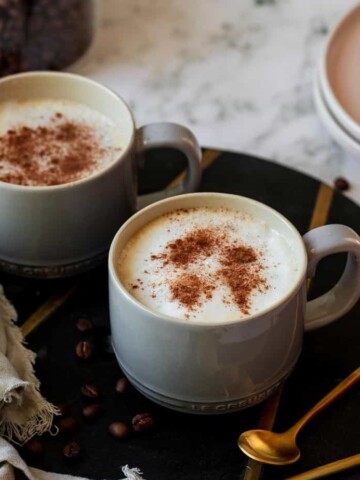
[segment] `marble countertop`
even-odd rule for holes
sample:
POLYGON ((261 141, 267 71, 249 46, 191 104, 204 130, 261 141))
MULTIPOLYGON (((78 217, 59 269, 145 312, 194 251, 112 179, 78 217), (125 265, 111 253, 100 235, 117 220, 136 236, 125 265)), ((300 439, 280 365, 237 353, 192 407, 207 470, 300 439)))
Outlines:
POLYGON ((333 142, 317 116, 312 99, 312 90, 315 66, 320 56, 329 31, 344 13, 358 2, 350 0, 181 0, 100 0, 101 13, 96 39, 88 55, 75 67, 75 71, 101 82, 118 92, 134 110, 138 125, 159 121, 170 121, 182 123, 192 129, 203 146, 249 153, 298 169, 331 184, 336 177, 343 176, 351 180, 351 190, 346 194, 360 204, 360 158, 352 158, 333 142))

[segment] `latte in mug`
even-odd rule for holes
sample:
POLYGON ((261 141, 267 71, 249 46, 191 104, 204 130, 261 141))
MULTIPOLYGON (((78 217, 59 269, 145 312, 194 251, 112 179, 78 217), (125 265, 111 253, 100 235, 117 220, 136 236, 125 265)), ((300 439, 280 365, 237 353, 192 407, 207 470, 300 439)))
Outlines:
POLYGON ((80 180, 100 171, 109 165, 118 158, 125 144, 118 127, 107 117, 96 110, 79 102, 50 99, 34 99, 27 101, 8 101, 0 104, 0 181, 25 186, 47 186, 64 184, 80 180))
POLYGON ((132 236, 117 259, 117 274, 122 284, 134 298, 152 311, 188 321, 209 322, 229 321, 249 317, 275 305, 292 288, 300 267, 297 262, 295 253, 286 238, 263 220, 240 210, 225 208, 196 207, 198 208, 181 209, 162 215, 148 223, 132 236))
POLYGON ((94 267, 104 259, 115 232, 137 209, 159 199, 196 190, 201 176, 201 151, 195 136, 184 126, 168 122, 152 123, 138 127, 129 107, 117 94, 88 78, 73 74, 56 72, 32 72, 0 78, 0 269, 19 275, 46 278, 62 277, 76 274, 94 267), (187 161, 186 175, 181 183, 174 188, 161 190, 147 195, 137 195, 137 171, 142 163, 138 161, 150 150, 160 148, 175 149, 183 153, 187 161))
POLYGON ((344 225, 328 225, 311 230, 303 238, 286 218, 266 205, 249 198, 221 193, 206 192, 184 195, 163 200, 139 211, 122 226, 114 238, 109 255, 109 306, 112 343, 119 365, 132 384, 147 397, 164 406, 184 412, 214 414, 243 409, 264 400, 287 378, 297 362, 302 348, 304 331, 321 327, 339 318, 351 308, 360 297, 360 238, 354 231, 344 225), (338 252, 350 252, 343 275, 333 289, 310 301, 306 300, 307 278, 313 276, 320 259, 338 252))

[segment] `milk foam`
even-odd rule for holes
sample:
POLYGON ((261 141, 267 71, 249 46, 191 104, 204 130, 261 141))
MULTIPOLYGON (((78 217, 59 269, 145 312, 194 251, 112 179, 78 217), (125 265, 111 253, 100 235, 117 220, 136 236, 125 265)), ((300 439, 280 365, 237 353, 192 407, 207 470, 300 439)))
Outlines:
MULTIPOLYGON (((294 253, 287 239, 265 222, 240 211, 222 208, 195 208, 184 211, 177 211, 159 217, 142 228, 130 239, 117 260, 117 272, 120 280, 129 293, 151 310, 176 318, 208 322, 228 321, 246 317, 259 312, 274 304, 292 288, 299 266, 294 253), (228 241, 251 247, 258 252, 262 267, 261 273, 267 284, 267 289, 256 290, 251 294, 249 311, 244 313, 232 299, 232 295, 226 282, 216 280, 214 290, 210 299, 203 296, 200 306, 190 309, 173 299, 169 285, 181 273, 173 264, 164 262, 163 255, 167 245, 197 229, 210 229, 216 232, 224 232, 228 241)), ((219 269, 219 258, 214 254, 188 265, 185 270, 189 274, 201 274, 210 279, 219 269)))
MULTIPOLYGON (((9 101, 0 104, 0 137, 4 135, 11 130, 15 130, 22 127, 27 127, 33 129, 40 127, 53 127, 61 122, 70 122, 91 127, 91 132, 95 140, 101 147, 101 152, 97 156, 94 168, 90 171, 76 172, 74 177, 71 181, 86 177, 106 167, 119 157, 119 153, 125 145, 125 141, 114 122, 104 115, 88 106, 77 102, 51 99, 34 99, 30 101, 9 101)), ((32 152, 31 162, 37 163, 42 171, 47 172, 51 167, 51 152, 38 151, 32 152)), ((20 166, 13 162, 7 161, 5 153, 0 160, 0 171, 1 177, 19 173, 20 166)), ((71 145, 62 144, 58 143, 56 152, 60 157, 71 153, 71 145)), ((37 184, 30 179, 28 185, 37 184)))

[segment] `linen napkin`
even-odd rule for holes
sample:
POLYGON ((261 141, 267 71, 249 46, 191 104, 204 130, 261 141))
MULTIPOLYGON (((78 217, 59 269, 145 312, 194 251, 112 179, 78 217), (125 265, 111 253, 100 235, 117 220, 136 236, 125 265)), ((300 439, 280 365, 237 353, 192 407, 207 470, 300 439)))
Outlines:
POLYGON ((50 429, 54 414, 58 412, 55 407, 44 399, 39 392, 39 382, 34 374, 33 365, 35 358, 35 354, 24 347, 22 333, 14 324, 17 317, 14 307, 6 300, 2 287, 0 285, 0 435, 22 444, 36 434, 40 434, 50 429))
MULTIPOLYGON (((85 480, 87 479, 61 474, 45 472, 32 467, 28 467, 14 447, 4 439, 0 437, 0 479, 3 480, 78 480, 85 480)), ((146 480, 141 477, 141 472, 136 468, 131 469, 127 466, 123 466, 122 470, 125 477, 121 480, 146 480)))
MULTIPOLYGON (((53 416, 58 413, 56 408, 42 397, 39 390, 40 384, 34 373, 33 366, 35 359, 35 354, 24 347, 22 334, 15 324, 17 317, 14 307, 8 302, 0 284, 0 480, 85 480, 78 477, 54 473, 45 472, 27 466, 17 451, 7 440, 12 440, 17 443, 23 444, 36 434, 41 434, 50 429, 52 424, 53 416)), ((131 468, 124 466, 122 470, 126 480, 144 480, 141 476, 141 472, 136 468, 131 468)))

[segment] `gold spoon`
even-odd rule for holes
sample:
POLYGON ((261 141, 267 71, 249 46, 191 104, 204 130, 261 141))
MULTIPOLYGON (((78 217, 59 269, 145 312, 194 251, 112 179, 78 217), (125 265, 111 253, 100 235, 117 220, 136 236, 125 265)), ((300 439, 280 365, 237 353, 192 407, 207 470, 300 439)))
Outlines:
POLYGON ((351 468, 360 465, 360 453, 352 456, 327 464, 297 475, 290 477, 284 480, 314 480, 351 468))
POLYGON ((247 456, 260 462, 276 465, 292 464, 300 458, 300 451, 296 444, 296 436, 306 423, 332 403, 342 394, 360 379, 360 366, 321 400, 306 414, 288 430, 282 433, 276 433, 265 430, 252 430, 242 433, 238 439, 238 446, 247 456))

